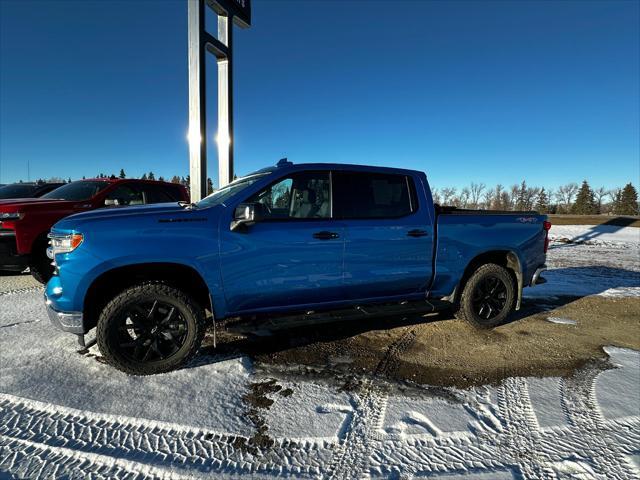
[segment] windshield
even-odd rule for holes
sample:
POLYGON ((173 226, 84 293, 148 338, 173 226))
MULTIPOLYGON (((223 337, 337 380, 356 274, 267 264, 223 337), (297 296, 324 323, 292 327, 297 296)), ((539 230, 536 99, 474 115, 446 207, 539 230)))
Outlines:
POLYGON ((214 192, 210 195, 195 204, 200 208, 215 206, 224 203, 229 198, 245 189, 263 177, 270 174, 271 172, 268 173, 256 174, 241 178, 236 180, 230 184, 214 192))
POLYGON ((98 181, 77 181, 62 186, 42 196, 41 198, 66 200, 73 201, 80 201, 89 199, 108 186, 110 182, 98 181))
POLYGON ((23 198, 28 198, 32 196, 36 188, 34 185, 24 184, 15 184, 11 185, 0 187, 0 199, 23 198))

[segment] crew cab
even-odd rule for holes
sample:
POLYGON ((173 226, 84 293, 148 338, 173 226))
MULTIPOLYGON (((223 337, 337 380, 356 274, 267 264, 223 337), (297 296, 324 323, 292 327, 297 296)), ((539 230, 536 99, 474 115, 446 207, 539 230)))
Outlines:
POLYGON ((132 179, 116 179, 101 178, 97 179, 82 180, 65 184, 38 198, 28 198, 0 200, 0 270, 11 271, 21 271, 29 267, 32 275, 42 283, 46 283, 53 273, 51 259, 47 258, 48 234, 54 223, 63 218, 72 214, 104 207, 110 207, 184 201, 188 201, 189 197, 185 187, 181 185, 163 182, 132 179))
POLYGON ((261 329, 309 322, 342 321, 447 308, 477 327, 488 328, 502 323, 519 306, 523 288, 543 282, 549 225, 544 216, 531 212, 468 211, 434 206, 426 174, 414 170, 339 164, 293 164, 283 159, 276 167, 264 169, 239 179, 195 204, 170 203, 117 210, 105 209, 74 215, 56 223, 51 234, 56 273, 46 285, 45 300, 51 321, 61 329, 78 335, 83 346, 85 334, 95 328, 98 347, 108 363, 129 374, 152 374, 175 369, 198 351, 207 325, 261 329))

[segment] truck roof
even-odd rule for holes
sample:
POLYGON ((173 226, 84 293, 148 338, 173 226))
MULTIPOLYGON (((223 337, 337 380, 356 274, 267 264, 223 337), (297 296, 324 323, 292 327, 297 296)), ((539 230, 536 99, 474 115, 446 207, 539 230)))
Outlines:
POLYGON ((84 178, 86 179, 75 180, 78 181, 100 181, 110 183, 130 182, 158 184, 159 183, 164 184, 181 185, 183 184, 176 184, 171 182, 158 180, 141 179, 131 178, 114 178, 116 179, 108 178, 84 178))
POLYGON ((379 166, 351 164, 335 163, 305 163, 295 164, 285 159, 281 159, 276 166, 269 167, 250 173, 253 174, 280 171, 312 170, 315 169, 325 170, 329 169, 334 170, 364 171, 384 173, 409 175, 414 174, 423 174, 423 172, 416 170, 379 166))

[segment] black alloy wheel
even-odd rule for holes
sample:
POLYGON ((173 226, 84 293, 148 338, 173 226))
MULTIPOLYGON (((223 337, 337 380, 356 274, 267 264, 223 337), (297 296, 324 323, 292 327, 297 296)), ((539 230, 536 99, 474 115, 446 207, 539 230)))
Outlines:
POLYGON ((457 317, 469 323, 478 328, 492 328, 503 323, 515 308, 517 296, 517 286, 514 273, 499 264, 488 263, 480 266, 468 279, 464 285, 455 313, 457 317))
POLYGON ((187 329, 187 323, 175 306, 156 300, 149 300, 130 304, 118 315, 119 346, 123 354, 135 362, 149 362, 168 359, 182 348, 186 339, 187 329))
POLYGON ((471 300, 476 314, 483 319, 489 320, 500 314, 505 308, 507 300, 507 287, 502 279, 492 275, 484 277, 481 281, 477 283, 471 300))
POLYGON ((147 282, 125 289, 109 302, 101 312, 98 320, 96 336, 99 349, 107 363, 128 374, 145 375, 165 372, 178 368, 195 355, 202 342, 205 331, 205 311, 193 298, 183 291, 160 282, 147 282))

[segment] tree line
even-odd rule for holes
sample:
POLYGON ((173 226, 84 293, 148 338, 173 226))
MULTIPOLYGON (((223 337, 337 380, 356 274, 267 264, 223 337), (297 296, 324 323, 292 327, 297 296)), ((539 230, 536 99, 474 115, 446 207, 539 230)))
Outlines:
MULTIPOLYGON (((513 211, 517 210, 524 211, 536 210, 541 213, 558 214, 579 214, 583 215, 598 214, 639 215, 638 192, 631 182, 622 187, 608 189, 601 187, 593 189, 585 179, 580 186, 576 183, 568 183, 555 189, 530 186, 524 181, 507 188, 500 184, 488 189, 484 183, 471 182, 470 185, 459 190, 455 187, 433 188, 432 193, 435 203, 442 205, 468 209, 480 209, 513 211)), ((164 181, 183 185, 189 188, 190 176, 174 176, 168 179, 162 176, 157 176, 151 171, 142 175, 140 179, 164 181)), ((120 169, 119 175, 99 173, 96 178, 127 178, 124 169, 120 169)), ((207 194, 211 194, 214 190, 212 179, 207 178, 207 194)), ((51 177, 47 182, 65 182, 63 178, 51 177)), ((45 180, 39 179, 39 184, 45 180)))
POLYGON ((638 194, 636 189, 631 182, 622 187, 609 190, 603 187, 593 189, 585 179, 580 186, 576 183, 570 183, 561 186, 554 190, 541 187, 529 186, 524 180, 520 183, 507 188, 500 184, 488 189, 485 184, 472 182, 469 186, 459 190, 454 187, 446 187, 433 190, 434 203, 468 209, 484 209, 509 211, 520 210, 526 211, 535 210, 541 213, 560 214, 578 214, 582 215, 599 214, 639 215, 638 194))

